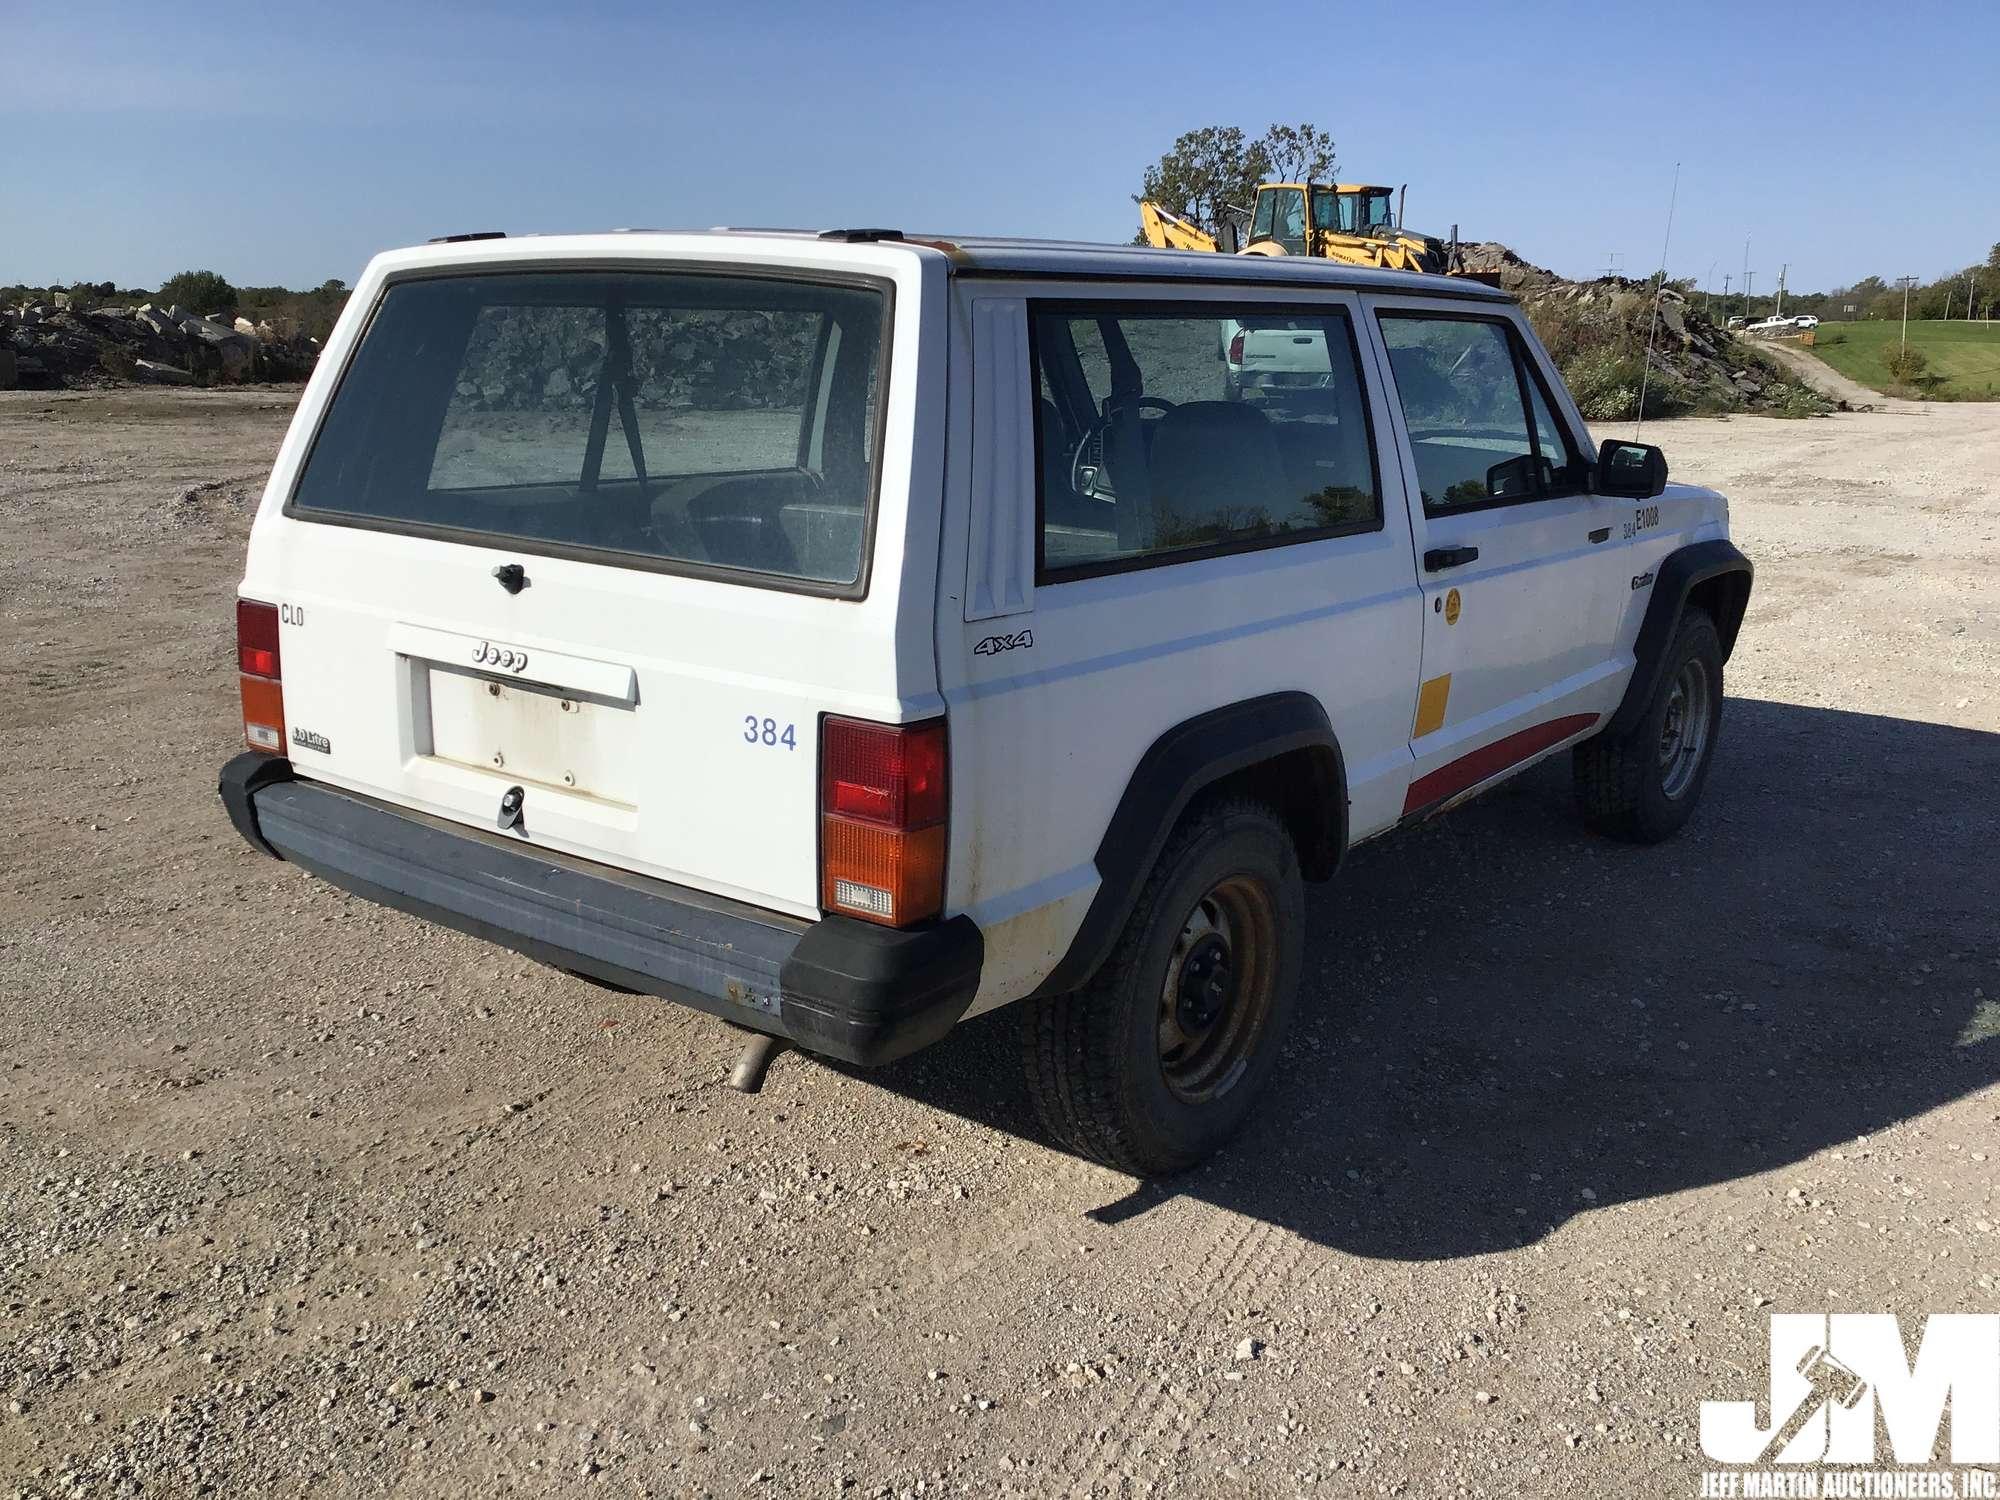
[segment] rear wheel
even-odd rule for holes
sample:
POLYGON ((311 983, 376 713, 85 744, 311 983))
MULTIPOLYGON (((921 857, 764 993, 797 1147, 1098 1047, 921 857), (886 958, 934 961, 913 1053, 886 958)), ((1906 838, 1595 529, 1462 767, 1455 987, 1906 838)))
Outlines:
POLYGON ((1180 1171, 1210 1154, 1241 1127, 1276 1066, 1296 999, 1302 953, 1303 889, 1294 846, 1275 816, 1260 804, 1235 800, 1211 803, 1189 814, 1168 842, 1113 951, 1092 981, 1079 992, 1029 1002, 1023 1007, 1029 1086, 1045 1126, 1061 1145, 1107 1165, 1142 1176, 1180 1171))
POLYGON ((1681 622, 1643 715, 1630 732, 1616 737, 1600 735, 1573 750, 1573 776, 1578 803, 1587 824, 1600 833, 1636 842, 1656 842, 1676 832, 1692 813, 1706 781, 1720 727, 1723 685, 1721 643, 1712 619, 1704 610, 1690 607, 1681 622))

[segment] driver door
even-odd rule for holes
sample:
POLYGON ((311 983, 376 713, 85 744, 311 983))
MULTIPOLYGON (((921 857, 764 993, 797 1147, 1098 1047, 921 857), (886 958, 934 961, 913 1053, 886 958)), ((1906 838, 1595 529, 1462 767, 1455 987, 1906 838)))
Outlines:
POLYGON ((1617 567, 1617 502, 1588 492, 1589 469, 1510 315, 1401 300, 1374 308, 1382 359, 1403 418, 1397 437, 1413 502, 1410 511, 1424 605, 1423 659, 1410 742, 1415 763, 1405 813, 1441 805, 1516 765, 1590 732, 1609 708, 1623 671, 1617 657, 1617 603, 1604 582, 1617 567))

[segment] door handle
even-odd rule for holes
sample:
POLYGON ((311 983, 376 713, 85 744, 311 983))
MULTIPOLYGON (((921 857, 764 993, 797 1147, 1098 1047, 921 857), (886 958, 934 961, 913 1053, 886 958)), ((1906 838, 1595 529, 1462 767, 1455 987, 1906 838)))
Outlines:
POLYGON ((1476 546, 1456 546, 1430 549, 1425 552, 1423 561, 1426 571, 1438 571, 1464 565, 1476 561, 1480 554, 1476 546))
POLYGON ((1589 541, 1594 544, 1605 542, 1610 536, 1611 530, 1608 526, 1591 530, 1588 534, 1589 541))

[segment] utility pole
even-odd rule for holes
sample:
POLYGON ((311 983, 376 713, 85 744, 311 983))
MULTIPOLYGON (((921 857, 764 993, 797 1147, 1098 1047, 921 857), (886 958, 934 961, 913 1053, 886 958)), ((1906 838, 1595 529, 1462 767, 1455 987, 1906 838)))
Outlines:
POLYGON ((1901 334, 1901 348, 1907 349, 1907 340, 1908 302, 1910 287, 1919 279, 1913 276, 1905 276, 1897 278, 1897 282, 1903 289, 1902 327, 1901 334))
POLYGON ((1744 273, 1745 314, 1746 324, 1750 321, 1753 315, 1751 310, 1752 288, 1755 272, 1747 269, 1744 273))
POLYGON ((1727 310, 1729 303, 1729 294, 1732 277, 1729 273, 1725 273, 1724 278, 1724 303, 1725 317, 1728 317, 1727 310))
POLYGON ((1710 266, 1704 276, 1705 297, 1704 306, 1704 317, 1709 318, 1712 306, 1712 281, 1716 262, 1712 261, 1710 266))
POLYGON ((1779 278, 1776 306, 1773 317, 1782 317, 1782 305, 1785 288, 1786 274, 1788 270, 1788 263, 1782 263, 1779 278))
POLYGON ((1976 270, 1968 273, 1968 299, 1966 307, 1966 321, 1973 322, 1973 306, 1976 293, 1977 275, 1976 270))
POLYGON ((1744 315, 1746 326, 1749 321, 1750 310, 1748 304, 1748 298, 1751 274, 1749 268, 1750 237, 1746 236, 1741 277, 1739 285, 1745 298, 1744 315))

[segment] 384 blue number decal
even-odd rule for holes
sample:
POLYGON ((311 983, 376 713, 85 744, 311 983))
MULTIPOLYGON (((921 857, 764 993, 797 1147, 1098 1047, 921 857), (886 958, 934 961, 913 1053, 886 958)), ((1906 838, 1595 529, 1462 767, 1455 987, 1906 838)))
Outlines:
POLYGON ((781 746, 789 750, 796 749, 796 737, 795 726, 789 723, 781 726, 772 718, 746 714, 744 721, 744 742, 771 748, 781 746))

